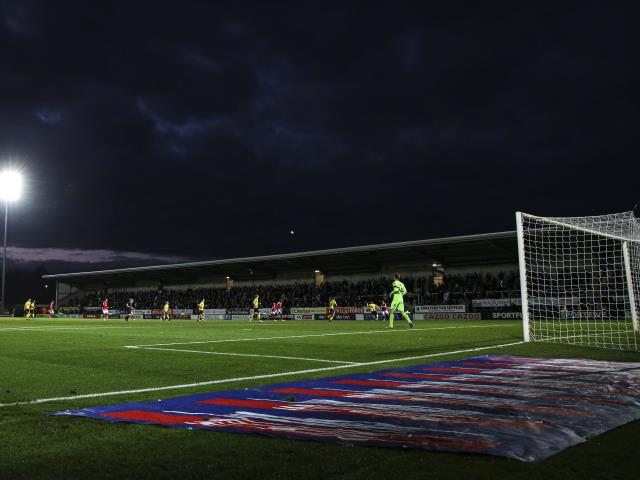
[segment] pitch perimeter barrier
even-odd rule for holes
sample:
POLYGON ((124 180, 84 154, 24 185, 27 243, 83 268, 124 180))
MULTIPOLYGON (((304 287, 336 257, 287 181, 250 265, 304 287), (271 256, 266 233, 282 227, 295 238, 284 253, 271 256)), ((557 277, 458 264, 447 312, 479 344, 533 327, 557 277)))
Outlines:
POLYGON ((418 313, 449 312, 463 313, 466 312, 466 305, 460 304, 454 305, 421 305, 415 307, 415 312, 418 313))
MULTIPOLYGON (((465 305, 419 305, 411 308, 409 312, 412 319, 419 320, 447 321, 468 320, 522 320, 521 310, 517 309, 517 299, 475 299, 476 306, 480 311, 467 313, 465 305)), ((213 308, 204 309, 204 318, 210 320, 246 320, 252 315, 253 309, 248 307, 231 309, 213 308)), ((327 320, 327 307, 292 307, 289 313, 284 315, 284 320, 327 320)), ((336 307, 335 320, 376 320, 376 315, 371 313, 367 307, 348 307, 336 307)), ((101 307, 84 307, 81 313, 61 309, 55 316, 59 318, 102 318, 101 307)), ((182 308, 180 309, 170 309, 168 313, 171 319, 197 319, 199 314, 193 309, 182 308)), ((137 319, 160 319, 163 315, 165 310, 158 308, 151 309, 135 309, 137 319)), ((125 312, 121 309, 109 309, 109 318, 124 318, 125 312)), ((263 320, 270 317, 271 309, 262 307, 259 311, 263 320)), ((377 319, 383 319, 382 312, 378 311, 377 319)), ((47 311, 43 316, 49 316, 47 311)))
POLYGON ((463 320, 481 320, 481 313, 466 313, 444 312, 433 312, 431 313, 419 313, 415 314, 415 320, 431 320, 440 321, 463 320))
POLYGON ((472 299, 472 307, 483 308, 496 308, 512 306, 521 306, 522 303, 520 298, 482 298, 478 299, 472 299))
POLYGON ((307 308, 297 307, 292 307, 290 310, 292 314, 326 314, 328 308, 324 307, 311 307, 307 308))

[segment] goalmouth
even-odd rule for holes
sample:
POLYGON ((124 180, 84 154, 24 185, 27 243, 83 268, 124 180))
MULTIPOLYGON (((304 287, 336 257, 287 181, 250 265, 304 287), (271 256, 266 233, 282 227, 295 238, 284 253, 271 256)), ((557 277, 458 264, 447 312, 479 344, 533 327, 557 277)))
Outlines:
POLYGON ((640 222, 633 212, 584 217, 541 217, 517 212, 516 217, 523 319, 523 340, 573 344, 632 351, 637 351, 640 340, 638 316, 640 293, 640 222))

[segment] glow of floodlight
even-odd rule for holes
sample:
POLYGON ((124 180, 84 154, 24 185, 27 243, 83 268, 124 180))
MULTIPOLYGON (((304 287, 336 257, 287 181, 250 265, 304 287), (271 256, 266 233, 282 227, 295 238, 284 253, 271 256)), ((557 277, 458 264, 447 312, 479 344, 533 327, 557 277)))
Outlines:
POLYGON ((6 202, 16 201, 20 198, 22 191, 22 177, 20 173, 14 170, 5 170, 0 173, 0 198, 6 202))

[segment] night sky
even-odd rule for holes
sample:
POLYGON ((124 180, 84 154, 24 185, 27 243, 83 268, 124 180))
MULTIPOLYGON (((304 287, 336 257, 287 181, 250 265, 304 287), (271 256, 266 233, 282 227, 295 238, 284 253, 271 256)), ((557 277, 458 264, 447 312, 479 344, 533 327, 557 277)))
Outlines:
POLYGON ((514 229, 514 210, 553 216, 596 214, 630 210, 640 196, 639 6, 637 2, 551 2, 546 6, 513 2, 358 2, 41 2, 0 0, 0 163, 22 169, 27 181, 24 199, 10 207, 9 240, 12 262, 43 262, 52 274, 60 262, 69 262, 84 270, 87 264, 137 264, 255 255, 514 229))

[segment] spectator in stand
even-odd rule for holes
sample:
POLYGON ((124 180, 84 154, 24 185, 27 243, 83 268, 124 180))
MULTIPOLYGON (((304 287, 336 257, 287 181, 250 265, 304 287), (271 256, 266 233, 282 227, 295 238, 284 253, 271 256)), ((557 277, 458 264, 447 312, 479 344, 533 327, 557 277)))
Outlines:
MULTIPOLYGON (((246 309, 258 289, 262 305, 270 305, 276 303, 282 298, 286 298, 288 307, 321 307, 327 305, 330 298, 335 297, 339 304, 345 306, 363 306, 372 298, 383 298, 391 279, 387 277, 350 282, 346 280, 325 283, 318 286, 312 283, 283 285, 241 286, 228 289, 224 287, 215 287, 191 289, 173 289, 115 292, 109 292, 110 309, 124 309, 127 300, 133 296, 140 309, 161 309, 166 301, 175 309, 191 309, 203 299, 210 308, 246 309)), ((406 277, 405 285, 408 292, 404 301, 413 305, 462 304, 467 305, 468 311, 472 311, 472 299, 477 298, 513 298, 519 296, 519 276, 514 272, 500 272, 496 274, 485 274, 477 273, 445 275, 441 286, 436 286, 433 281, 433 277, 406 277)), ((105 292, 97 292, 86 296, 81 306, 99 306, 106 296, 105 292)))

